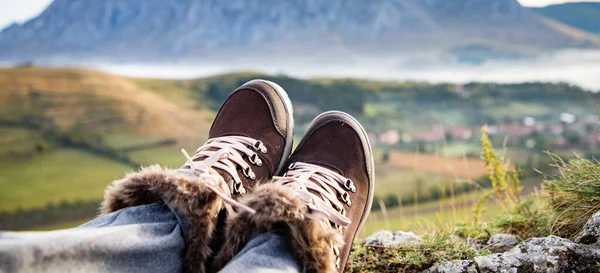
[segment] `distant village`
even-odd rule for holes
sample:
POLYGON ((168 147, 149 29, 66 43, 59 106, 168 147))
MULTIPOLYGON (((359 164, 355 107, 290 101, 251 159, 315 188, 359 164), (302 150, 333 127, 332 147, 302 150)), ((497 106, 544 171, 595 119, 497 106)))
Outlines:
MULTIPOLYGON (((526 148, 568 148, 595 149, 600 147, 600 124, 596 115, 587 115, 579 117, 569 113, 562 113, 554 120, 537 120, 532 117, 525 117, 519 122, 492 124, 488 125, 488 132, 491 137, 518 139, 526 148)), ((431 126, 430 130, 415 132, 404 132, 394 129, 378 134, 373 134, 369 136, 372 143, 377 146, 411 145, 417 142, 425 144, 432 144, 447 141, 479 141, 481 127, 447 126, 439 124, 431 126)))

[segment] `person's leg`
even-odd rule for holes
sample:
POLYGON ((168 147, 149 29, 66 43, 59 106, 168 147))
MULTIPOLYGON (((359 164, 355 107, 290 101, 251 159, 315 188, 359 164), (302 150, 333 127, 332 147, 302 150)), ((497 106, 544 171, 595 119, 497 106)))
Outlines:
POLYGON ((257 235, 246 244, 246 246, 219 272, 224 273, 234 273, 238 272, 253 273, 296 273, 301 272, 301 268, 291 253, 285 237, 275 232, 268 232, 257 235))
POLYGON ((0 232, 0 272, 180 272, 182 268, 182 254, 185 246, 184 237, 184 225, 172 211, 162 202, 130 207, 102 216, 77 228, 45 232, 0 232))

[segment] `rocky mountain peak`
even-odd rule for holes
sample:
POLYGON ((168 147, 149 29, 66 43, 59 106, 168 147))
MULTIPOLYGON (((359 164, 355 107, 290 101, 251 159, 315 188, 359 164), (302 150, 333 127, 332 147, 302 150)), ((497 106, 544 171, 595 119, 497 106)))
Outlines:
POLYGON ((221 54, 227 50, 241 50, 255 52, 256 47, 264 51, 270 51, 269 47, 287 50, 294 48, 296 54, 310 52, 335 52, 360 50, 359 54, 371 52, 375 49, 383 52, 395 48, 412 46, 420 49, 453 43, 458 39, 462 40, 493 39, 500 37, 506 42, 546 44, 552 42, 578 44, 575 38, 551 29, 538 21, 514 0, 292 0, 288 1, 270 0, 259 1, 249 0, 141 0, 55 0, 42 14, 21 25, 14 25, 0 32, 0 60, 18 61, 34 59, 106 59, 123 61, 200 59, 221 54), (514 41, 521 36, 518 32, 532 32, 537 31, 535 40, 514 41), (464 33, 470 37, 456 37, 457 33, 464 33), (516 32, 513 37, 505 34, 516 32))

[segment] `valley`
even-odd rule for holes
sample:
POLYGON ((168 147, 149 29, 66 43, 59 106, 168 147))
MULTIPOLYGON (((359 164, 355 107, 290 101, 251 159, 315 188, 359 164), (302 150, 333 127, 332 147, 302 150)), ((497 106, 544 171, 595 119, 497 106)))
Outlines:
POLYGON ((103 190, 109 183, 141 165, 162 164, 176 169, 184 160, 178 149, 193 150, 204 142, 212 119, 222 102, 236 87, 253 78, 264 78, 277 82, 286 88, 295 106, 296 139, 300 138, 307 125, 319 112, 334 109, 347 111, 357 117, 370 133, 375 150, 377 182, 373 224, 382 223, 381 204, 397 218, 400 210, 411 211, 415 218, 385 220, 392 225, 409 225, 418 219, 433 219, 442 210, 447 218, 451 199, 457 204, 450 215, 461 215, 473 202, 456 201, 478 195, 479 190, 490 186, 480 159, 479 129, 485 122, 496 130, 490 136, 497 147, 505 147, 506 156, 522 167, 525 187, 534 187, 541 181, 534 168, 543 170, 549 163, 543 151, 548 150, 565 154, 574 150, 588 158, 598 151, 598 136, 588 132, 598 132, 596 105, 600 95, 571 85, 543 83, 509 84, 470 83, 462 85, 324 78, 307 80, 280 75, 274 76, 251 72, 227 74, 190 80, 159 80, 121 77, 87 69, 25 68, 0 69, 0 163, 0 226, 4 229, 18 228, 26 229, 82 222, 94 216, 95 210, 85 210, 100 202, 103 190), (574 120, 561 120, 565 114, 573 116, 574 120))

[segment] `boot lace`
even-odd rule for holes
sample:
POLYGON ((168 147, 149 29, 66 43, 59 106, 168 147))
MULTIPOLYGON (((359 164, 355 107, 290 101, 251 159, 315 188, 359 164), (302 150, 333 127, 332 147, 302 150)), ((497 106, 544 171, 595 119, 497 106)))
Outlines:
MULTIPOLYGON (((352 205, 348 191, 356 192, 356 188, 351 180, 329 169, 317 165, 301 162, 294 162, 289 166, 288 171, 283 177, 274 177, 274 182, 296 190, 302 200, 306 202, 312 216, 318 219, 324 219, 320 222, 325 226, 336 228, 342 234, 343 228, 347 226, 352 222, 347 216, 342 202, 348 206, 352 205)), ((333 250, 336 257, 336 264, 339 268, 341 262, 340 255, 341 252, 338 246, 334 246, 333 250)))
POLYGON ((245 155, 252 165, 262 166, 263 163, 259 157, 257 152, 266 153, 268 148, 260 141, 252 138, 238 136, 224 136, 210 139, 202 146, 197 149, 195 154, 192 158, 184 149, 181 150, 187 160, 185 164, 179 169, 179 173, 205 178, 204 185, 223 199, 226 209, 231 212, 233 206, 237 207, 250 213, 254 214, 255 210, 232 199, 232 193, 244 194, 245 192, 239 170, 241 169, 241 174, 247 178, 252 179, 256 178, 251 166, 244 159, 245 155), (223 176, 217 172, 217 169, 226 172, 232 178, 226 183, 223 176))
POLYGON ((351 180, 329 169, 317 165, 300 162, 294 162, 289 166, 288 171, 283 177, 274 177, 275 183, 279 183, 284 186, 292 188, 297 191, 301 199, 306 202, 312 216, 323 219, 327 219, 339 229, 347 226, 352 222, 344 215, 346 214, 343 203, 351 207, 351 201, 348 191, 355 192, 356 188, 351 180))

